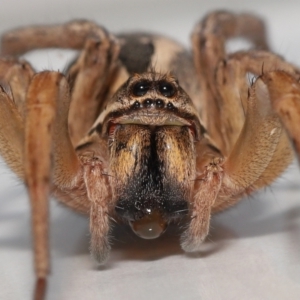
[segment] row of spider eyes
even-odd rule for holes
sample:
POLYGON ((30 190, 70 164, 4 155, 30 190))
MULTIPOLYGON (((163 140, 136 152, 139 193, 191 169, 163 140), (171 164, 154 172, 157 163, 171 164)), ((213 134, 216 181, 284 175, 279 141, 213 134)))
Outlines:
POLYGON ((145 95, 148 91, 154 87, 154 88, 158 90, 161 95, 168 98, 174 96, 176 89, 173 84, 165 80, 162 80, 157 82, 153 82, 145 80, 141 80, 134 84, 132 88, 132 94, 135 96, 140 97, 145 95))
MULTIPOLYGON (((159 99, 145 99, 141 104, 139 101, 135 101, 133 105, 131 106, 135 109, 143 108, 143 107, 147 108, 154 107, 154 106, 157 108, 163 108, 165 107, 165 103, 163 100, 159 99)), ((168 102, 166 106, 168 110, 169 109, 174 109, 174 105, 172 103, 168 102)))

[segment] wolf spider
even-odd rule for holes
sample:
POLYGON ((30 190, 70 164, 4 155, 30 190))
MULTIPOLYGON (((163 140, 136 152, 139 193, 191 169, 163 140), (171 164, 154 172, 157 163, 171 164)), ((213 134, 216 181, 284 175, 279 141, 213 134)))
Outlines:
POLYGON ((90 219, 91 254, 101 264, 107 259, 110 248, 109 238, 112 218, 128 223, 135 233, 144 238, 155 238, 161 235, 169 224, 185 218, 186 228, 181 237, 181 246, 186 252, 198 251, 208 233, 211 215, 235 204, 245 195, 269 184, 283 172, 293 159, 292 146, 300 153, 300 135, 295 124, 300 124, 300 90, 298 69, 268 50, 263 22, 254 16, 246 14, 237 15, 226 12, 216 12, 210 14, 195 26, 192 36, 192 52, 188 51, 178 43, 161 36, 141 33, 113 35, 94 23, 86 21, 74 21, 61 25, 20 28, 6 33, 2 38, 2 56, 0 62, 1 87, 0 94, 0 153, 8 165, 27 185, 31 203, 36 281, 35 299, 43 299, 49 267, 48 222, 48 193, 70 208, 88 215, 90 219), (16 57, 30 50, 54 47, 82 50, 65 74, 51 71, 36 73, 29 63, 16 57), (227 54, 224 47, 228 39, 242 36, 252 43, 254 49, 227 54), (254 78, 250 83, 248 74, 253 74, 254 78))

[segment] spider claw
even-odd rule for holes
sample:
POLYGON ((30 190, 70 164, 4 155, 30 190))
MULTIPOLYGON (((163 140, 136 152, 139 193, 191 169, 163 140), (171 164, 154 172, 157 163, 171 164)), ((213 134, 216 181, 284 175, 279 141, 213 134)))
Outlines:
POLYGON ((202 247, 202 243, 203 243, 207 235, 207 233, 203 234, 200 236, 191 234, 190 230, 188 228, 181 236, 181 248, 186 252, 198 252, 200 251, 202 247))

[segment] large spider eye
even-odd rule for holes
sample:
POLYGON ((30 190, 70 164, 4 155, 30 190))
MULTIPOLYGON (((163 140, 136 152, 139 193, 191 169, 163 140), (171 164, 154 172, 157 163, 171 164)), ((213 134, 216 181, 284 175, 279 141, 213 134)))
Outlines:
POLYGON ((174 88, 173 84, 170 83, 166 81, 161 81, 158 86, 159 90, 159 91, 163 96, 167 97, 171 97, 173 96, 175 92, 175 88, 174 88))
POLYGON ((147 81, 143 80, 138 82, 133 86, 132 91, 133 95, 136 96, 143 96, 147 93, 150 88, 150 83, 147 81))

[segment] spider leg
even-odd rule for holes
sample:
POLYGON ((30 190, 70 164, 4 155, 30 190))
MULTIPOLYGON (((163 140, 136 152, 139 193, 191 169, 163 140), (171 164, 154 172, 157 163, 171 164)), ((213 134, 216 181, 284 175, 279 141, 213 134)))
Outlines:
MULTIPOLYGON (((91 22, 83 21, 74 21, 67 24, 55 26, 33 27, 12 31, 4 35, 2 39, 2 54, 10 54, 17 55, 35 49, 56 47, 63 48, 83 49, 78 59, 69 69, 68 80, 71 87, 71 97, 69 93, 69 88, 64 78, 54 72, 42 73, 35 76, 29 88, 27 99, 37 103, 41 99, 49 100, 48 104, 41 104, 42 110, 34 108, 38 103, 32 105, 33 109, 25 108, 30 113, 27 118, 25 142, 27 146, 25 150, 25 159, 28 163, 25 170, 30 178, 29 189, 33 204, 33 216, 39 211, 47 213, 47 205, 46 200, 49 190, 62 202, 75 210, 91 214, 91 248, 93 256, 99 261, 103 261, 107 256, 109 248, 107 237, 109 229, 109 218, 106 205, 108 201, 104 196, 109 194, 109 185, 107 177, 103 175, 103 162, 107 160, 101 151, 107 147, 100 141, 88 142, 91 147, 80 146, 77 152, 79 161, 73 147, 86 133, 95 120, 104 103, 97 100, 104 99, 110 79, 114 76, 115 62, 118 55, 119 46, 116 40, 102 28, 91 22), (39 136, 43 136, 42 146, 36 144, 39 136), (42 162, 37 172, 35 163, 36 159, 42 162), (51 153, 53 163, 49 174, 49 163, 51 153), (49 186, 49 176, 50 172, 52 181, 49 186), (95 190, 96 185, 99 189, 97 194, 95 190), (41 121, 43 113, 47 115, 41 121), (38 197, 42 197, 42 201, 37 201, 38 197), (71 98, 71 106, 69 107, 69 98, 71 98), (67 123, 65 118, 68 118, 69 128, 67 123), (37 151, 30 151, 32 147, 37 151), (39 130, 34 130, 35 126, 39 130)), ((41 235, 37 231, 36 248, 41 254, 36 255, 37 272, 45 273, 47 260, 46 237, 41 240, 41 235)), ((36 223, 42 221, 37 219, 36 223)), ((44 219, 45 225, 48 221, 44 219)), ((46 231, 47 226, 42 230, 46 231)))
POLYGON ((267 86, 272 100, 272 104, 274 109, 280 117, 282 122, 286 128, 293 145, 299 161, 300 161, 300 131, 299 127, 300 121, 300 90, 299 79, 297 80, 289 74, 283 71, 276 71, 267 73, 263 77, 262 75, 262 80, 267 86))
POLYGON ((29 84, 31 79, 34 74, 34 70, 28 62, 14 58, 9 57, 5 58, 0 58, 0 83, 10 96, 10 97, 15 104, 21 116, 24 117, 24 110, 26 94, 29 84))
MULTIPOLYGON (((32 211, 32 221, 34 248, 35 269, 37 278, 36 293, 36 299, 43 299, 47 275, 49 271, 48 242, 48 194, 50 187, 50 167, 51 143, 53 147, 53 159, 54 163, 53 174, 54 182, 62 188, 74 185, 75 179, 80 171, 79 161, 68 137, 67 122, 68 102, 69 101, 67 83, 59 73, 49 73, 45 72, 34 76, 28 87, 28 91, 25 100, 19 99, 27 114, 22 116, 21 111, 14 101, 15 87, 22 83, 22 79, 16 80, 15 84, 3 81, 5 87, 0 89, 0 124, 1 128, 0 135, 0 150, 1 154, 9 166, 21 179, 25 180, 29 192, 32 211)), ((9 61, 2 61, 0 65, 2 69, 8 71, 3 80, 14 79, 17 74, 21 75, 23 69, 19 69, 20 64, 9 61), (10 77, 9 73, 15 75, 10 77)), ((20 87, 26 90, 27 80, 25 85, 20 87)))
POLYGON ((28 63, 14 58, 0 58, 0 82, 1 90, 0 95, 1 99, 0 104, 1 108, 0 113, 0 122, 1 126, 0 137, 0 152, 10 168, 22 179, 24 179, 24 170, 23 161, 24 157, 23 153, 24 147, 24 114, 26 93, 31 79, 34 73, 34 71, 28 63))
POLYGON ((64 24, 45 26, 31 26, 20 28, 6 32, 2 37, 1 42, 1 55, 14 55, 12 56, 20 55, 31 50, 47 48, 64 48, 81 50, 83 48, 87 38, 99 29, 99 26, 95 23, 83 20, 75 20, 64 24))
POLYGON ((110 248, 109 239, 110 227, 110 207, 109 202, 112 198, 108 177, 104 175, 104 168, 103 157, 99 157, 96 153, 92 152, 86 151, 84 155, 80 157, 84 164, 84 180, 86 185, 88 198, 91 204, 90 211, 90 229, 91 237, 90 250, 92 256, 97 263, 102 264, 108 259, 110 248))
POLYGON ((26 99, 25 139, 24 156, 25 180, 29 193, 31 206, 34 250, 35 270, 37 278, 36 292, 35 296, 39 299, 43 299, 46 281, 47 276, 49 272, 49 262, 48 229, 49 225, 48 208, 48 197, 51 186, 50 183, 50 175, 54 184, 61 188, 73 186, 81 172, 81 165, 70 141, 68 134, 67 120, 69 103, 69 92, 68 85, 63 75, 55 72, 44 72, 35 75, 32 80, 29 86, 26 99), (51 166, 51 155, 53 163, 51 166))
POLYGON ((264 25, 262 21, 252 15, 242 14, 237 15, 224 11, 220 11, 208 15, 205 19, 198 23, 195 27, 192 34, 192 42, 194 62, 203 96, 202 110, 200 111, 201 117, 208 132, 213 138, 215 143, 218 148, 227 151, 229 147, 226 140, 224 140, 224 133, 220 119, 216 116, 221 116, 222 112, 221 104, 219 102, 219 96, 215 87, 215 70, 220 61, 226 60, 227 55, 225 48, 226 41, 231 38, 242 37, 247 39, 253 43, 256 49, 268 49, 264 25))
POLYGON ((256 77, 273 70, 281 69, 295 75, 295 68, 276 55, 265 51, 253 50, 248 51, 241 51, 230 55, 225 59, 219 62, 215 71, 215 86, 216 96, 220 110, 217 118, 221 125, 221 130, 225 146, 222 150, 222 153, 226 156, 228 156, 238 137, 245 121, 245 116, 247 112, 247 101, 248 89, 251 84, 250 80, 254 81, 256 77), (249 75, 254 76, 251 80, 249 75))
POLYGON ((24 178, 23 154, 24 144, 24 127, 23 120, 13 100, 1 84, 0 91, 0 128, 1 126, 0 135, 0 152, 7 164, 20 178, 24 178))
MULTIPOLYGON (((257 48, 268 49, 265 39, 263 23, 258 19, 251 17, 244 19, 239 16, 221 12, 210 15, 196 27, 192 37, 195 64, 204 99, 202 119, 215 146, 221 150, 222 156, 209 145, 201 144, 197 146, 197 180, 192 205, 192 218, 189 226, 182 236, 182 246, 185 251, 200 251, 201 243, 208 233, 211 213, 227 208, 237 203, 242 196, 270 183, 285 169, 292 160, 292 156, 290 144, 279 117, 279 107, 276 114, 276 95, 271 94, 271 89, 276 90, 276 82, 268 79, 273 70, 283 70, 290 79, 281 79, 287 91, 292 89, 290 81, 299 78, 298 71, 295 67, 283 61, 280 57, 263 50, 255 50, 227 55, 225 51, 225 43, 229 38, 240 36, 250 39, 257 48), (246 76, 250 73, 258 77, 250 84, 246 76), (252 27, 251 23, 256 25, 252 27)), ((300 107, 295 104, 296 90, 293 90, 294 107, 300 107)), ((293 127, 292 140, 297 135, 293 127)))
MULTIPOLYGON (((266 86, 259 77, 250 90, 248 101, 248 107, 245 122, 239 137, 230 154, 224 163, 224 186, 231 185, 231 196, 238 195, 251 187, 251 185, 259 179, 268 167, 275 152, 282 133, 282 127, 278 116, 272 108, 270 98, 266 86), (230 184, 226 181, 228 180, 230 184)), ((288 164, 290 161, 290 157, 288 157, 288 164)))
POLYGON ((73 145, 78 145, 78 142, 87 134, 103 107, 112 80, 115 74, 116 68, 116 63, 119 51, 119 46, 115 38, 99 27, 96 32, 95 30, 92 36, 87 37, 84 47, 79 57, 69 70, 68 75, 72 93, 72 98, 69 115, 69 131, 73 145))
POLYGON ((228 157, 223 158, 206 145, 198 145, 197 150, 197 175, 195 187, 195 192, 191 208, 192 212, 192 218, 188 228, 184 233, 182 237, 182 248, 187 252, 200 251, 202 242, 208 234, 211 213, 227 208, 237 203, 242 196, 252 192, 267 179, 275 179, 283 169, 280 164, 277 170, 271 163, 275 160, 281 159, 285 168, 290 163, 292 155, 287 138, 284 145, 280 145, 283 129, 280 119, 272 107, 270 96, 267 86, 261 77, 257 79, 250 89, 247 106, 247 110, 244 125, 236 142, 228 157))
POLYGON ((55 47, 60 48, 68 48, 82 50, 77 61, 72 65, 68 71, 68 79, 71 86, 72 94, 72 98, 69 115, 69 129, 72 142, 75 146, 88 132, 105 103, 103 103, 106 98, 111 81, 114 77, 116 69, 116 62, 119 51, 119 46, 116 39, 103 28, 92 22, 76 20, 65 24, 53 26, 36 26, 16 29, 4 34, 1 43, 1 55, 18 55, 34 49, 51 48, 55 47))
POLYGON ((201 173, 198 172, 195 182, 193 199, 190 208, 192 212, 190 222, 187 229, 184 232, 181 237, 181 246, 184 251, 189 252, 193 252, 201 250, 201 244, 205 239, 209 231, 210 221, 213 207, 219 193, 223 178, 222 164, 223 160, 222 156, 209 147, 208 142, 204 139, 196 145, 198 157, 196 161, 197 165, 197 170, 201 169, 201 173))
MULTIPOLYGON (((289 140, 278 115, 273 108, 279 95, 283 95, 283 88, 281 94, 271 93, 271 85, 275 91, 274 86, 284 86, 285 91, 293 89, 292 79, 297 82, 296 78, 300 77, 295 67, 285 62, 279 57, 273 54, 263 51, 254 51, 240 52, 231 55, 228 59, 226 64, 220 63, 217 70, 218 77, 222 78, 226 74, 237 75, 236 79, 228 77, 229 81, 224 85, 221 80, 217 81, 217 87, 224 103, 224 110, 227 99, 231 103, 232 101, 241 102, 237 93, 226 93, 226 91, 241 89, 237 91, 245 93, 247 86, 244 74, 250 72, 258 76, 256 80, 252 85, 248 94, 248 98, 245 94, 241 97, 248 100, 243 105, 245 113, 245 120, 242 128, 236 128, 236 132, 240 131, 237 139, 232 141, 231 148, 224 165, 224 183, 218 198, 215 203, 213 211, 221 210, 233 205, 238 201, 243 194, 247 194, 269 184, 282 173, 291 162, 293 157, 289 140), (280 76, 274 77, 278 80, 271 81, 266 80, 273 74, 280 74, 282 73, 287 75, 281 81, 280 76), (269 113, 263 117, 259 117, 263 111, 269 113), (236 188, 227 189, 229 182, 231 186, 236 188), (228 71, 226 70, 228 66, 232 68, 228 71), (271 132, 268 137, 267 131, 271 132), (234 183, 231 181, 235 176, 234 183), (238 70, 238 73, 231 71, 238 70), (240 164, 241 169, 237 170, 240 164), (263 75, 261 72, 263 65, 263 75), (225 181, 230 177, 229 181, 225 181)), ((228 107, 227 117, 228 123, 233 118, 236 112, 228 107)), ((298 94, 294 89, 294 95, 298 94)))
POLYGON ((32 114, 27 117, 26 129, 28 134, 25 138, 27 152, 28 172, 26 178, 30 178, 32 185, 28 187, 32 193, 31 200, 36 207, 36 216, 40 217, 39 212, 43 209, 36 205, 42 205, 45 210, 45 198, 43 206, 41 200, 37 201, 38 197, 46 197, 49 184, 46 174, 49 174, 49 157, 51 149, 53 163, 51 173, 55 192, 62 202, 78 210, 83 210, 82 207, 89 208, 91 240, 91 250, 93 257, 101 264, 107 259, 110 248, 108 238, 110 225, 109 212, 110 187, 107 176, 103 174, 107 168, 106 163, 105 142, 99 140, 98 135, 92 135, 87 147, 83 145, 75 154, 69 135, 67 123, 70 98, 68 85, 65 79, 61 74, 54 72, 45 72, 35 75, 29 88, 27 99, 27 111, 32 114), (36 190, 36 182, 39 182, 40 196, 36 190), (43 139, 43 144, 39 143, 39 136, 48 137, 43 139), (52 125, 52 138, 47 132, 52 125), (69 199, 65 199, 64 191, 69 195, 69 199), (40 161, 39 167, 36 166, 37 157, 40 161), (96 141, 92 141, 93 137, 96 137, 96 141), (42 129, 33 131, 38 127, 42 129), (43 99, 45 103, 40 103, 43 99))

